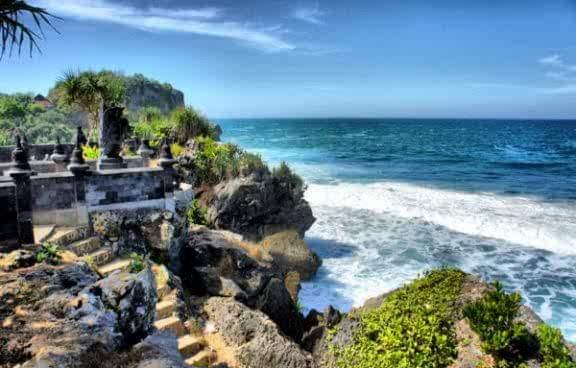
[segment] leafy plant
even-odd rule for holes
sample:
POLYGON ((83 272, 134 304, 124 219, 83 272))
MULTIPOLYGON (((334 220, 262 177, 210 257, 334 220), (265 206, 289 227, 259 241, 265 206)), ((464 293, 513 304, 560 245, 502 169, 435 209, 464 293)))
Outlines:
POLYGON ((87 145, 83 146, 82 147, 83 155, 85 160, 98 160, 100 156, 101 151, 100 148, 87 145))
POLYGON ((77 72, 69 71, 64 74, 57 83, 55 87, 55 91, 50 93, 56 96, 60 102, 68 106, 75 106, 89 114, 90 134, 97 129, 99 118, 101 103, 108 106, 118 105, 123 102, 126 91, 126 87, 123 78, 112 72, 106 70, 98 72, 91 71, 77 72))
POLYGON ((36 258, 37 262, 44 262, 55 265, 59 263, 61 259, 61 255, 62 249, 58 245, 54 243, 47 242, 42 244, 40 250, 36 254, 36 258))
POLYGON ((188 207, 186 217, 189 224, 205 225, 204 226, 208 225, 207 213, 206 209, 202 207, 197 199, 193 199, 190 203, 188 207))
POLYGON ((131 253, 129 259, 130 257, 129 272, 132 273, 138 273, 145 269, 145 260, 143 256, 137 253, 131 253))
POLYGON ((332 347, 338 367, 345 368, 437 368, 449 366, 456 355, 456 342, 452 326, 457 312, 457 301, 465 276, 461 271, 452 269, 443 269, 429 272, 423 277, 389 295, 379 308, 366 312, 361 312, 358 317, 360 328, 355 332, 350 345, 340 348, 332 347))
POLYGON ((541 324, 537 330, 537 335, 540 345, 540 352, 543 362, 542 368, 576 368, 576 363, 572 360, 569 349, 566 346, 560 330, 549 326, 545 324, 541 324))
POLYGON ((272 176, 281 183, 286 184, 291 191, 300 196, 304 190, 304 183, 301 177, 292 171, 286 162, 282 161, 279 167, 273 169, 272 176))
POLYGON ((171 151, 174 157, 178 157, 182 155, 184 152, 185 151, 184 147, 176 143, 173 143, 171 146, 171 151))
POLYGON ((199 136, 209 137, 213 139, 218 139, 218 135, 216 130, 216 126, 210 122, 207 118, 194 109, 194 108, 190 106, 188 107, 182 107, 173 111, 170 117, 170 120, 173 126, 172 138, 179 144, 184 145, 189 139, 193 139, 199 136))

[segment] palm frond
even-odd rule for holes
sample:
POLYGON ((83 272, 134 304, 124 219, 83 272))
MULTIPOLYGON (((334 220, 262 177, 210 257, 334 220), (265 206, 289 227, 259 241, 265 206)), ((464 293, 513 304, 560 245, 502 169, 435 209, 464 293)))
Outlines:
POLYGON ((45 38, 43 28, 46 25, 58 33, 52 22, 55 19, 61 19, 49 13, 46 9, 30 5, 21 0, 0 0, 0 40, 1 44, 0 51, 0 61, 8 51, 10 57, 16 48, 19 56, 26 41, 29 45, 29 51, 31 57, 34 51, 42 52, 37 41, 45 38), (26 15, 32 17, 37 29, 34 29, 23 22, 22 17, 26 15))

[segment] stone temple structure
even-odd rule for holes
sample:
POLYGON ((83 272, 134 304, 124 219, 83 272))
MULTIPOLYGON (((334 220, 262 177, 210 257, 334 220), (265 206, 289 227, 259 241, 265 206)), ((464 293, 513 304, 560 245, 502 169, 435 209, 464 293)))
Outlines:
POLYGON ((142 210, 154 209, 174 211, 177 199, 181 196, 188 198, 191 194, 182 192, 177 188, 176 173, 173 167, 175 163, 167 140, 162 146, 161 152, 155 152, 145 144, 140 156, 123 158, 120 154, 123 142, 128 132, 128 121, 122 117, 122 108, 108 108, 103 115, 101 134, 101 158, 97 161, 86 161, 83 156, 82 146, 87 142, 83 130, 79 128, 73 145, 59 142, 55 145, 29 145, 25 147, 20 136, 16 136, 16 146, 0 147, 0 240, 0 253, 14 250, 23 245, 35 243, 33 226, 49 225, 72 227, 89 225, 94 214, 107 211, 142 210))

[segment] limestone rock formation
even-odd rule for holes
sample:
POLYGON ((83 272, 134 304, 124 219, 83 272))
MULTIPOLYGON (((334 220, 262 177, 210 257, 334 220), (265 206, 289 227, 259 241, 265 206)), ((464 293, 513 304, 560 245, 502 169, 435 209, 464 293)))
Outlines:
POLYGON ((0 368, 19 366, 23 368, 38 367, 88 367, 95 356, 110 357, 149 333, 151 325, 150 316, 154 316, 156 299, 155 286, 147 270, 135 275, 114 274, 102 280, 84 263, 55 266, 41 264, 7 273, 0 273, 0 361, 0 368))
POLYGON ((314 276, 321 264, 321 260, 316 253, 314 253, 296 231, 290 230, 267 236, 260 244, 272 257, 282 272, 298 271, 302 280, 307 280, 314 276))
POLYGON ((243 304, 230 298, 212 297, 205 303, 204 310, 211 322, 223 337, 227 344, 233 348, 235 357, 243 366, 253 368, 312 368, 317 366, 310 355, 302 350, 297 344, 284 337, 276 325, 261 312, 252 310, 243 304))
POLYGON ((295 230, 302 238, 307 230, 312 226, 315 220, 310 206, 301 194, 297 195, 286 186, 269 175, 252 175, 221 183, 216 186, 201 199, 207 207, 209 221, 217 229, 228 230, 240 234, 250 240, 258 241, 269 235, 287 230, 295 230))
POLYGON ((232 297, 250 307, 260 309, 276 322, 282 331, 296 341, 300 341, 303 331, 302 317, 284 283, 284 275, 271 264, 264 262, 259 262, 248 256, 245 252, 230 242, 218 232, 202 227, 190 228, 188 243, 182 247, 180 259, 182 266, 178 273, 187 289, 197 295, 208 294, 212 296, 232 297))

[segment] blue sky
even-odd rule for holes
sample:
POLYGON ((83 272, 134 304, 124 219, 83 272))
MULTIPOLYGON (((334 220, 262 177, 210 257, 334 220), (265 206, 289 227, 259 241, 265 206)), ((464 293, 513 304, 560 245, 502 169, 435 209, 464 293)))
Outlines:
POLYGON ((210 117, 433 117, 576 118, 576 3, 572 0, 458 0, 340 0, 320 1, 242 0, 168 1, 68 0, 30 0, 64 18, 56 24, 61 34, 47 32, 42 55, 6 58, 0 62, 0 92, 32 91, 44 93, 66 69, 111 69, 130 74, 138 72, 159 80, 169 82, 184 92, 188 103, 202 110, 210 117))

